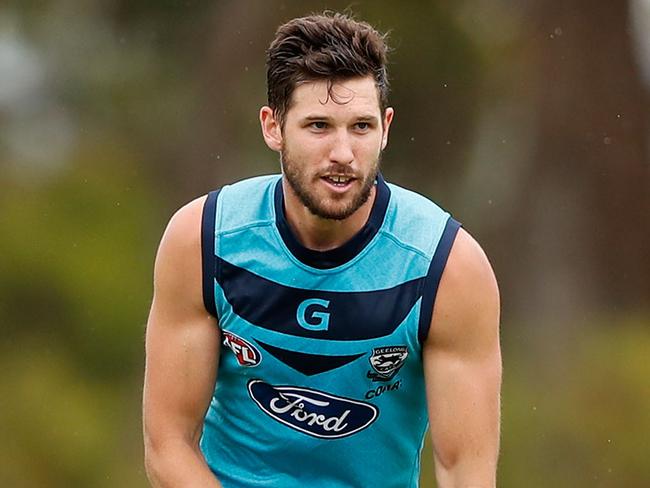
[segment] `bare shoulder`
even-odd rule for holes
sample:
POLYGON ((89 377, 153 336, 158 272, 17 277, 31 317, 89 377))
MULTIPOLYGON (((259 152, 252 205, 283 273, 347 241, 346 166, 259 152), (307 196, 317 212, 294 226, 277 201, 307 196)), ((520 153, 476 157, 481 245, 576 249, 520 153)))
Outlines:
POLYGON ((204 203, 208 196, 204 195, 188 203, 176 211, 171 218, 163 236, 161 244, 165 244, 168 242, 173 245, 182 247, 200 245, 201 229, 201 223, 204 203))
POLYGON ((435 344, 439 347, 471 347, 493 339, 498 332, 499 314, 499 291, 494 273, 486 255, 478 243, 468 232, 461 228, 452 247, 440 284, 434 307, 432 322, 427 342, 435 344))
POLYGON ((154 277, 154 300, 161 299, 166 301, 177 300, 191 302, 193 306, 200 306, 202 270, 201 255, 201 226, 203 207, 207 196, 202 196, 181 207, 171 218, 162 238, 156 258, 154 277))
POLYGON ((464 229, 460 228, 450 253, 443 277, 446 287, 457 287, 456 292, 470 293, 474 291, 486 291, 491 290, 497 293, 497 283, 491 266, 485 253, 476 240, 464 229))

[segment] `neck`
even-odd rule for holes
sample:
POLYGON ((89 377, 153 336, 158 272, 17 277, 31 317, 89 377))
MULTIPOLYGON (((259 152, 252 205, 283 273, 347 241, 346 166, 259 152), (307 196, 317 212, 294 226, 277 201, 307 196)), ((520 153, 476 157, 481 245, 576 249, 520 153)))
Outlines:
POLYGON ((313 214, 308 208, 304 206, 285 179, 282 182, 283 187, 285 214, 288 223, 296 238, 306 248, 318 251, 326 251, 340 247, 352 238, 368 221, 376 196, 376 185, 372 188, 370 196, 362 206, 349 217, 343 220, 324 219, 313 214))

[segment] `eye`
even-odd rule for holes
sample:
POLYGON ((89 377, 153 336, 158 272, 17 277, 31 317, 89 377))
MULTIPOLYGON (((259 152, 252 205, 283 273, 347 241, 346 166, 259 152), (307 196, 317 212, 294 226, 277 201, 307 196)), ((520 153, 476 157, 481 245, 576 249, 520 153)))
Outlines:
POLYGON ((360 131, 364 132, 370 129, 370 124, 367 122, 359 122, 355 124, 356 129, 360 131))
POLYGON ((323 130, 327 128, 327 123, 323 121, 315 121, 310 124, 310 127, 316 130, 323 130))

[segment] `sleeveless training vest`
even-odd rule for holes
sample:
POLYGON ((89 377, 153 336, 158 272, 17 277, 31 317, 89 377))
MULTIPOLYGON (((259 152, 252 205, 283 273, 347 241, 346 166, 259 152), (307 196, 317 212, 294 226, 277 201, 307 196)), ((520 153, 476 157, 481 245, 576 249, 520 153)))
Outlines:
POLYGON ((428 423, 420 347, 428 332, 437 288, 459 224, 435 204, 417 194, 377 179, 375 200, 367 224, 344 246, 324 253, 304 248, 293 235, 284 216, 281 176, 277 175, 247 179, 209 194, 203 211, 203 282, 205 307, 218 318, 222 343, 216 386, 205 420, 200 446, 207 462, 225 488, 273 487, 278 488, 347 488, 354 487, 409 488, 418 486, 420 453, 428 423))

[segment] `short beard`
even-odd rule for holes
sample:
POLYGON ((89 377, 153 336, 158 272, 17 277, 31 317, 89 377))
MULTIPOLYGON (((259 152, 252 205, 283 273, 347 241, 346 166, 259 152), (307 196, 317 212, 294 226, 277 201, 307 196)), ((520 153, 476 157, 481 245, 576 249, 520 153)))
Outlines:
MULTIPOLYGON (((314 215, 323 219, 340 221, 346 219, 351 216, 362 206, 368 201, 379 171, 379 162, 378 160, 373 172, 362 182, 362 186, 360 192, 345 206, 338 208, 330 208, 321 200, 308 190, 307 186, 314 183, 310 181, 304 181, 304 174, 298 169, 298 165, 293 163, 285 150, 281 151, 281 163, 284 176, 295 193, 303 205, 314 215)), ((348 173, 348 171, 344 170, 339 173, 348 173)))

